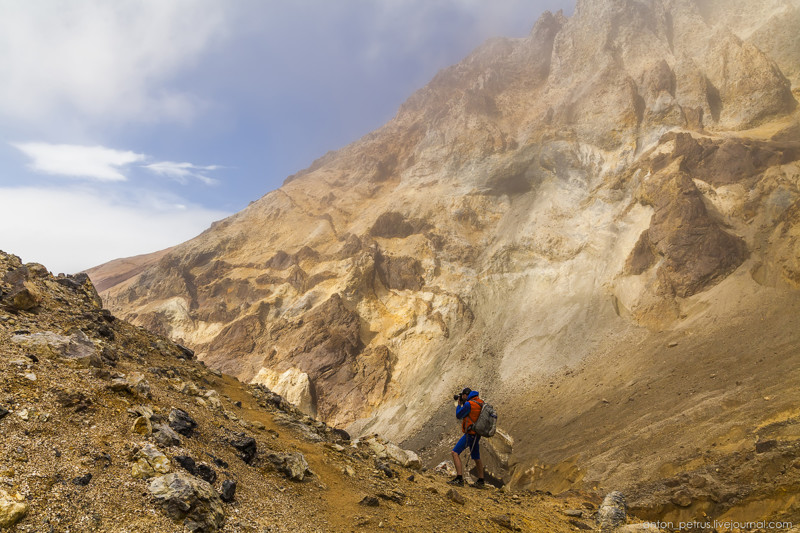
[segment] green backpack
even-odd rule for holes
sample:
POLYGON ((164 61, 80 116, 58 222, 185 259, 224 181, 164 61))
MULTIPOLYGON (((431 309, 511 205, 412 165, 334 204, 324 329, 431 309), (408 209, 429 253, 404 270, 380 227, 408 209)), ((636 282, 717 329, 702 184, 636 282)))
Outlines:
POLYGON ((493 406, 485 402, 484 401, 480 412, 476 421, 470 428, 482 437, 491 437, 496 433, 497 419, 498 417, 496 411, 493 406))

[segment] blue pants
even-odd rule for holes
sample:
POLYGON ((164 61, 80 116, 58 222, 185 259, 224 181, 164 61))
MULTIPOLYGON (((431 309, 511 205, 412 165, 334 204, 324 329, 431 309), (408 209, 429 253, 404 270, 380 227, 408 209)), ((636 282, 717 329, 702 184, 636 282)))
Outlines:
POLYGON ((466 449, 468 448, 472 451, 470 455, 473 460, 479 460, 480 456, 479 443, 480 439, 480 435, 464 434, 452 450, 459 455, 466 449))

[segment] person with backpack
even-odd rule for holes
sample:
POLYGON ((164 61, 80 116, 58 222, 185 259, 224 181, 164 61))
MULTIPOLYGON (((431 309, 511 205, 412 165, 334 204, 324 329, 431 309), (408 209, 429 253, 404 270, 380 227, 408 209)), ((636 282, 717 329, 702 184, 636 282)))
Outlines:
POLYGON ((458 402, 456 409, 456 418, 462 421, 462 430, 464 434, 452 450, 452 455, 457 474, 455 478, 447 483, 459 486, 464 486, 463 469, 460 454, 466 449, 470 449, 470 457, 475 460, 478 478, 474 486, 481 488, 485 487, 484 474, 484 466, 480 456, 479 442, 481 437, 471 428, 477 421, 484 404, 483 400, 479 398, 479 393, 468 388, 464 388, 459 395, 454 397, 458 402))

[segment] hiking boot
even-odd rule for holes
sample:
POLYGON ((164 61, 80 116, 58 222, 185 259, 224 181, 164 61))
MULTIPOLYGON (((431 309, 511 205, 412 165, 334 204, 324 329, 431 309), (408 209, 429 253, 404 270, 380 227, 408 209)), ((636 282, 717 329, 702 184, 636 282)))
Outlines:
POLYGON ((460 486, 464 486, 464 481, 462 477, 457 477, 453 479, 448 481, 447 483, 453 485, 460 486))
POLYGON ((475 489, 476 488, 482 489, 486 487, 484 479, 477 479, 475 483, 472 485, 475 489))

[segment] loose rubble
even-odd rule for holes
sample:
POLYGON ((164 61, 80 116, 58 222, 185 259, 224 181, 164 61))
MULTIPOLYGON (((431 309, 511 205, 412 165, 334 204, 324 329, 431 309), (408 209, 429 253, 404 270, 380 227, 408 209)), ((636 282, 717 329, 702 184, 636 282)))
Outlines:
POLYGON ((348 432, 313 419, 262 385, 243 385, 229 376, 210 370, 174 343, 118 320, 102 309, 87 277, 56 278, 36 267, 26 270, 41 272, 35 279, 26 278, 30 295, 36 293, 35 313, 9 305, 5 273, 24 268, 18 258, 0 253, 0 466, 0 526, 28 532, 68 529, 72 531, 221 531, 259 533, 266 518, 276 531, 363 531, 376 529, 447 530, 456 509, 465 527, 476 530, 504 527, 487 517, 509 515, 513 524, 547 524, 548 532, 565 533, 573 526, 560 517, 558 501, 529 496, 514 500, 504 491, 465 491, 448 496, 442 477, 424 469, 418 455, 374 434, 352 439, 348 432), (482 507, 492 510, 489 516, 474 510, 482 507), (37 374, 35 382, 23 373, 37 374))

